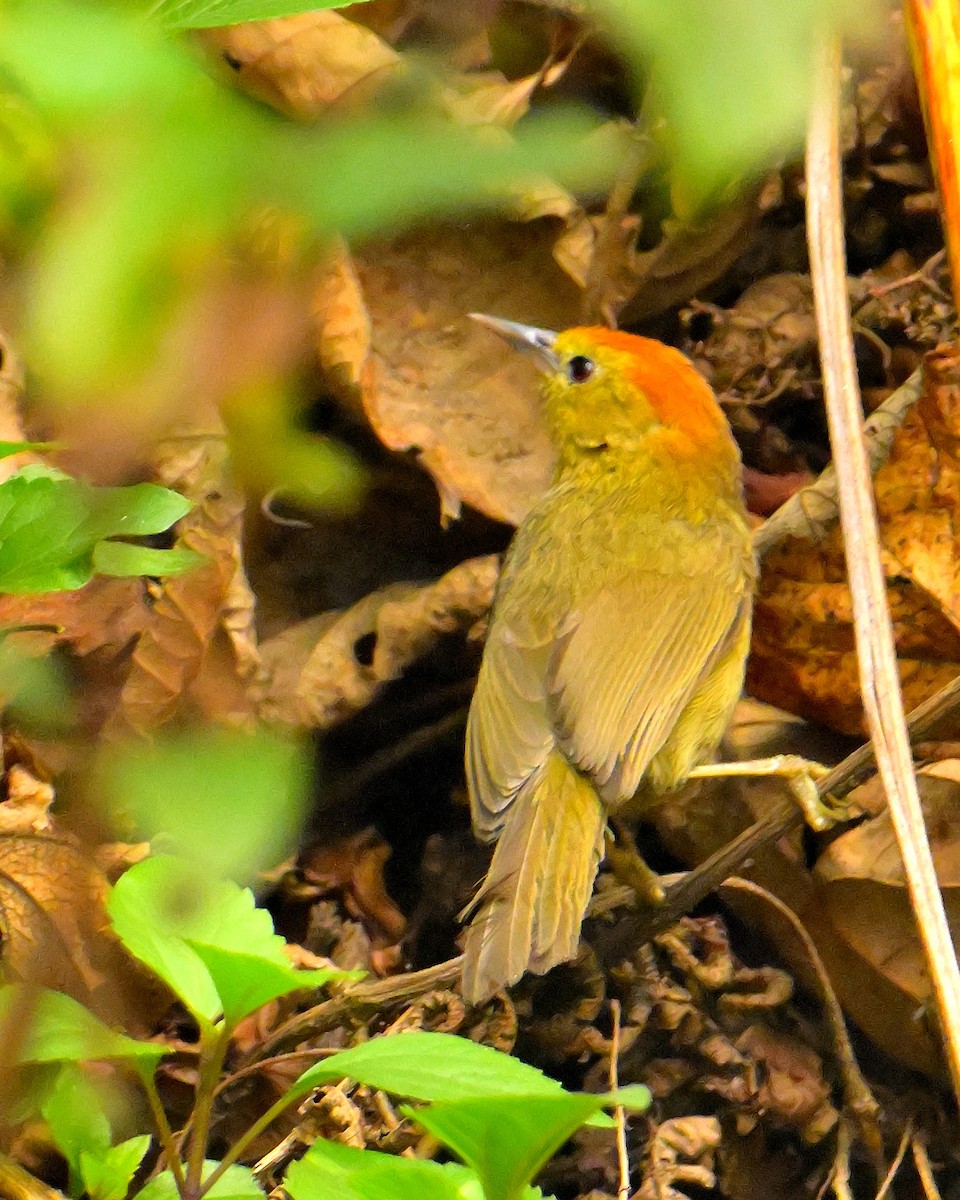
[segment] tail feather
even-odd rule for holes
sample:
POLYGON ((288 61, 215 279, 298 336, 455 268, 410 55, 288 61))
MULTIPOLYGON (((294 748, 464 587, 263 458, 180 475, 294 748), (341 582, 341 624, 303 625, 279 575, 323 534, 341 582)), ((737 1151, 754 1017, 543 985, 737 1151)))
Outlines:
POLYGON ((487 876, 475 900, 477 912, 465 936, 463 994, 469 1002, 479 1003, 529 970, 539 975, 576 956, 581 924, 589 902, 604 846, 605 813, 594 787, 555 751, 525 784, 511 806, 487 876))

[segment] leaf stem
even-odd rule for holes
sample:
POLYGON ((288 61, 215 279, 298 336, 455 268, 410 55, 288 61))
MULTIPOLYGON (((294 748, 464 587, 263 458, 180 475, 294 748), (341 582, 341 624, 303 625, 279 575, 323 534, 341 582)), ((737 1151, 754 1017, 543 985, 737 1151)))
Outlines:
POLYGON ((144 1071, 138 1072, 153 1117, 164 1158, 177 1186, 178 1191, 183 1198, 186 1192, 186 1180, 176 1140, 162 1104, 156 1084, 154 1071, 144 1071))
POLYGON ((249 1144, 280 1115, 292 1104, 303 1098, 301 1093, 294 1090, 286 1093, 246 1130, 228 1150, 211 1174, 204 1182, 199 1192, 199 1197, 205 1196, 230 1166, 234 1164, 249 1144))
POLYGON ((205 1190, 203 1182, 203 1169, 209 1136, 216 1088, 222 1069, 232 1031, 224 1020, 220 1027, 202 1033, 200 1053, 200 1075, 192 1121, 186 1179, 186 1194, 183 1200, 198 1200, 205 1190))

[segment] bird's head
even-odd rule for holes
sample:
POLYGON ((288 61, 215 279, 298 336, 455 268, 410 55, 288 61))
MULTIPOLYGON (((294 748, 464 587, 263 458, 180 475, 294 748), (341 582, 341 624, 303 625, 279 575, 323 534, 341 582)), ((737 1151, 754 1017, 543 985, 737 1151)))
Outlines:
POLYGON ((562 463, 570 463, 603 450, 661 450, 674 456, 737 471, 740 457, 726 420, 709 385, 682 353, 657 341, 601 327, 578 327, 557 333, 479 314, 471 316, 532 357, 544 376, 542 386, 547 421, 562 463))

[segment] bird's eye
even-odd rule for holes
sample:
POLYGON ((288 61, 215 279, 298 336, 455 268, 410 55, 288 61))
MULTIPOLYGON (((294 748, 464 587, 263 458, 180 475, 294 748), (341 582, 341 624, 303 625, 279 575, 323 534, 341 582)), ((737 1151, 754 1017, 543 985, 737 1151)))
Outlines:
POLYGON ((582 355, 576 355, 571 358, 567 365, 567 373, 571 382, 576 383, 582 383, 591 377, 595 369, 595 365, 592 359, 582 355))

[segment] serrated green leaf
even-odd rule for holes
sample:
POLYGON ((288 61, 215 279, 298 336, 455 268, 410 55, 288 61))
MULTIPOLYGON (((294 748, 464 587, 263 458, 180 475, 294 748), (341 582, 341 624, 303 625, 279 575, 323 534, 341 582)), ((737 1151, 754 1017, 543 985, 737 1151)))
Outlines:
POLYGON ((206 28, 294 15, 304 12, 344 7, 355 0, 157 0, 148 7, 149 15, 157 19, 163 26, 172 29, 206 28))
POLYGON ((131 867, 114 887, 106 905, 116 931, 130 952, 148 966, 166 982, 198 1019, 210 1025, 223 1013, 231 1024, 273 995, 284 994, 298 987, 315 987, 331 978, 327 972, 295 972, 284 952, 284 940, 274 933, 270 915, 255 906, 253 893, 230 882, 206 877, 190 862, 170 856, 157 856, 131 867), (242 1007, 247 1000, 253 1007, 242 1007))
POLYGON ((561 1085, 535 1068, 499 1051, 450 1034, 413 1031, 392 1036, 374 1038, 356 1047, 332 1055, 313 1066, 300 1077, 295 1085, 298 1095, 347 1076, 362 1084, 401 1096, 424 1101, 444 1101, 471 1098, 493 1098, 513 1095, 536 1096, 566 1096, 561 1085))
MULTIPOLYGON (((26 985, 12 984, 0 988, 0 1025, 15 1019, 19 1029, 26 1023, 16 1047, 17 1061, 24 1063, 75 1062, 105 1060, 151 1065, 170 1051, 153 1043, 140 1042, 110 1029, 69 996, 44 989, 28 989, 26 985)), ((13 1042, 8 1032, 7 1041, 13 1042)))
POLYGON ((564 1093, 560 1095, 510 1096, 442 1102, 418 1109, 403 1104, 400 1111, 414 1119, 467 1163, 479 1176, 486 1200, 516 1200, 560 1146, 612 1098, 581 1093, 564 1093))
POLYGON ((152 1139, 149 1135, 140 1135, 131 1138, 98 1154, 83 1150, 80 1155, 80 1174, 85 1191, 90 1200, 125 1200, 132 1180, 150 1147, 152 1139))

